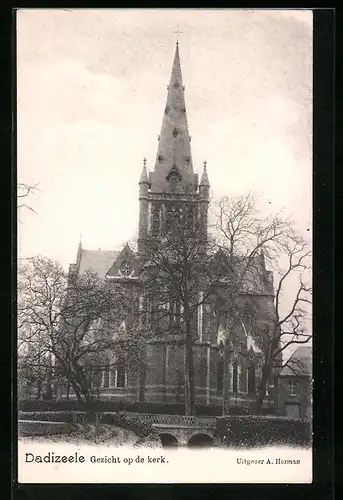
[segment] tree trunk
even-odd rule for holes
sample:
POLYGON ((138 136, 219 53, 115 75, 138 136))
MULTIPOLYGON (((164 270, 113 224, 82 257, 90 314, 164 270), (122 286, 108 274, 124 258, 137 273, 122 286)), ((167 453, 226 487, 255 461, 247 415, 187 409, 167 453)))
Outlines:
POLYGON ((51 359, 51 355, 49 358, 47 373, 47 381, 46 386, 45 399, 47 400, 51 400, 52 398, 52 372, 51 359))
POLYGON ((257 410, 261 410, 266 392, 267 385, 270 375, 271 369, 271 365, 270 367, 268 363, 263 367, 262 372, 262 377, 258 387, 256 400, 255 401, 255 406, 257 410))
POLYGON ((185 355, 185 415, 194 415, 195 411, 195 397, 194 374, 194 370, 193 347, 193 342, 189 320, 186 324, 186 332, 185 355))
POLYGON ((139 402, 144 402, 145 398, 145 393, 146 373, 146 365, 147 364, 143 363, 140 369, 139 376, 139 402))

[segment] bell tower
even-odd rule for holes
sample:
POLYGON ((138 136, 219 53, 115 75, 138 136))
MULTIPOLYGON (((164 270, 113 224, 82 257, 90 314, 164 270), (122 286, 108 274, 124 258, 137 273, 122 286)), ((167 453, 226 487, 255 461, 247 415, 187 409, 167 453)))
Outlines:
POLYGON ((140 214, 138 247, 141 252, 144 247, 144 238, 151 237, 160 237, 165 229, 167 220, 181 212, 186 213, 189 220, 195 224, 200 220, 205 234, 207 234, 207 215, 209 200, 209 183, 205 161, 200 186, 198 182, 198 174, 193 172, 193 164, 191 150, 191 137, 189 133, 185 101, 185 88, 183 84, 179 51, 179 44, 177 41, 170 80, 167 89, 167 96, 158 143, 157 154, 153 171, 148 173, 145 159, 139 185, 140 214))

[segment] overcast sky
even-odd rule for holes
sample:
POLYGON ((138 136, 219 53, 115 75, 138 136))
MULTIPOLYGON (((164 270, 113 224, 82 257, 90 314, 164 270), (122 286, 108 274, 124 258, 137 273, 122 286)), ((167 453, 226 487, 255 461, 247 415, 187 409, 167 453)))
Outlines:
POLYGON ((254 192, 262 211, 282 209, 293 217, 301 231, 311 230, 312 194, 312 11, 176 10, 60 10, 19 10, 18 15, 18 73, 17 84, 18 106, 18 179, 23 182, 39 184, 39 192, 29 200, 37 215, 27 210, 21 210, 19 228, 20 258, 40 254, 59 260, 65 267, 75 260, 80 233, 85 249, 115 249, 134 236, 138 227, 138 183, 144 155, 149 169, 153 169, 175 48, 177 29, 182 32, 179 36, 180 52, 193 159, 195 170, 201 173, 202 163, 206 159, 212 192, 216 196, 254 192))

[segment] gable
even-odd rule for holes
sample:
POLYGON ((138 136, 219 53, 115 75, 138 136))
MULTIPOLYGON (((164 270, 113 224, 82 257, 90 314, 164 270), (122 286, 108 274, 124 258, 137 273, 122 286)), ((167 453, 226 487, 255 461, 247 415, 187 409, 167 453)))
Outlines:
POLYGON ((106 275, 108 277, 125 278, 129 279, 130 278, 138 277, 139 271, 138 265, 138 261, 135 254, 129 246, 130 245, 126 245, 123 249, 119 254, 116 259, 112 264, 106 275))

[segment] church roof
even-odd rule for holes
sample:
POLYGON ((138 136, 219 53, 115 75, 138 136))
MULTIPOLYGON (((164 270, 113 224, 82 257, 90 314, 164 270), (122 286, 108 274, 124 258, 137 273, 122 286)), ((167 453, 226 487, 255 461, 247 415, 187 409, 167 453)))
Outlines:
POLYGON ((150 172, 151 192, 168 192, 172 189, 170 182, 177 181, 180 192, 195 192, 197 188, 197 176, 193 171, 191 151, 185 103, 184 93, 178 44, 177 43, 170 81, 168 88, 167 98, 159 140, 154 172, 150 172), (173 178, 173 171, 177 173, 173 178), (166 179, 170 173, 169 179, 166 179))
POLYGON ((111 251, 99 250, 88 250, 82 249, 81 254, 79 273, 82 274, 88 269, 91 269, 98 274, 100 278, 104 278, 106 274, 109 270, 119 255, 121 251, 117 251, 109 250, 111 251))
POLYGON ((246 259, 236 256, 232 257, 224 250, 221 247, 216 253, 213 260, 214 265, 226 266, 227 274, 223 279, 222 283, 230 282, 230 270, 234 278, 241 280, 241 294, 262 295, 274 295, 273 277, 273 273, 265 268, 265 264, 261 261, 260 256, 256 256, 254 260, 248 265, 247 264, 246 259))
POLYGON ((286 366, 281 370, 279 375, 284 376, 312 376, 312 348, 309 346, 301 346, 296 349, 287 362, 286 366))

